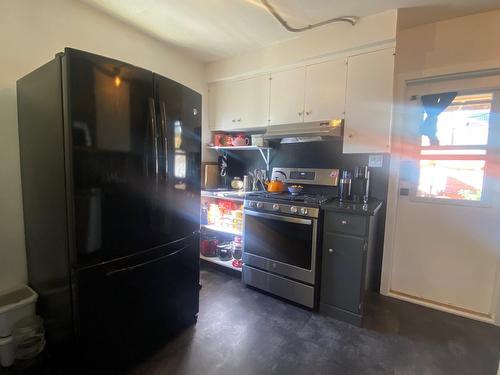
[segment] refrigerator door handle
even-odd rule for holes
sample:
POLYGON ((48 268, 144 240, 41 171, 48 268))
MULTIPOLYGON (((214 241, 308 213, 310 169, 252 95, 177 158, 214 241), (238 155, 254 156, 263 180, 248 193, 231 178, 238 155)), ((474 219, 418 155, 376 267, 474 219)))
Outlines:
POLYGON ((167 122, 166 109, 165 102, 160 102, 161 125, 161 135, 163 150, 164 170, 165 176, 165 180, 169 179, 168 178, 168 141, 167 122))
POLYGON ((106 277, 110 277, 120 273, 133 271, 134 270, 142 267, 148 265, 158 262, 175 255, 179 253, 189 247, 190 246, 185 246, 173 252, 163 256, 147 261, 131 266, 106 272, 106 277))
POLYGON ((158 137, 156 118, 155 103, 153 98, 148 98, 149 118, 150 116, 149 123, 149 131, 151 135, 152 139, 153 152, 154 158, 153 163, 154 161, 154 175, 157 183, 158 183, 159 163, 158 137))

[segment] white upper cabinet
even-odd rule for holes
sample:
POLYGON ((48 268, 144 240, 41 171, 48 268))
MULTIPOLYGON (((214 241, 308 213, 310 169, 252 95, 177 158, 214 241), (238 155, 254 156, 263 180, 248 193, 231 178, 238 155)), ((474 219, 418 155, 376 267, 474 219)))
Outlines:
POLYGON ((387 49, 374 52, 353 56, 348 59, 344 138, 343 153, 383 153, 390 152, 391 122, 392 114, 393 92, 394 58, 394 49, 387 49))
POLYGON ((209 104, 210 128, 213 130, 223 130, 227 131, 262 127, 267 126, 269 113, 269 84, 270 86, 269 74, 268 74, 241 80, 222 82, 211 84, 209 88, 209 104))
POLYGON ((233 120, 236 118, 234 96, 232 95, 233 87, 230 82, 220 82, 209 85, 209 125, 212 130, 229 130, 234 124, 233 120))
POLYGON ((306 70, 305 97, 304 102, 304 122, 319 121, 344 118, 347 71, 347 59, 338 59, 308 66, 306 70))
POLYGON ((233 93, 235 102, 236 124, 236 128, 254 128, 267 126, 269 115, 270 85, 270 74, 259 76, 233 82, 233 93))
POLYGON ((300 67, 300 68, 278 72, 271 75, 271 87, 270 104, 269 125, 287 124, 303 122, 304 114, 304 96, 306 67, 300 67))

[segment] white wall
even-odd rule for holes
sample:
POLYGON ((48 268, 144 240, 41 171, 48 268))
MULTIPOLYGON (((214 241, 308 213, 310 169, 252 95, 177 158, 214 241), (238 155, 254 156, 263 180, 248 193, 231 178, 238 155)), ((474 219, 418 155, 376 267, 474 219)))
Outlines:
MULTIPOLYGON (((500 11, 493 11, 424 25, 408 29, 398 30, 396 45, 395 78, 395 114, 393 141, 393 150, 397 151, 392 155, 387 214, 381 293, 389 294, 391 283, 392 259, 396 250, 393 245, 395 236, 397 204, 399 164, 398 150, 403 150, 400 138, 404 128, 403 111, 398 111, 398 108, 403 108, 405 103, 407 81, 450 74, 458 74, 490 69, 500 69, 500 11)), ((496 324, 500 324, 500 254, 497 250, 496 311, 496 324)), ((491 238, 483 238, 486 242, 494 240, 495 233, 491 233, 491 238)))
POLYGON ((344 23, 336 23, 299 34, 296 38, 275 44, 271 46, 226 59, 217 61, 207 64, 207 81, 209 82, 263 72, 267 72, 325 56, 340 55, 348 55, 360 49, 374 47, 385 44, 394 45, 396 35, 397 11, 393 10, 362 18, 355 26, 344 23))
POLYGON ((13 282, 25 282, 27 278, 24 239, 20 174, 16 102, 16 80, 53 58, 54 54, 62 51, 64 47, 72 47, 108 56, 152 70, 186 85, 203 94, 205 93, 204 64, 184 55, 176 49, 147 36, 75 0, 0 0, 0 197, 0 290, 13 282))

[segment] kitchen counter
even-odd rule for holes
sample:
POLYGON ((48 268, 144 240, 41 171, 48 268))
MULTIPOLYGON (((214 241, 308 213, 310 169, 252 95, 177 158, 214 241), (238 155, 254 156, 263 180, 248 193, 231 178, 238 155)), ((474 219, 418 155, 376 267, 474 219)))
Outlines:
POLYGON ((326 211, 330 211, 346 213, 354 214, 359 215, 371 216, 375 215, 382 206, 383 202, 376 199, 370 199, 368 203, 364 204, 351 202, 341 202, 336 199, 321 205, 321 208, 326 211))

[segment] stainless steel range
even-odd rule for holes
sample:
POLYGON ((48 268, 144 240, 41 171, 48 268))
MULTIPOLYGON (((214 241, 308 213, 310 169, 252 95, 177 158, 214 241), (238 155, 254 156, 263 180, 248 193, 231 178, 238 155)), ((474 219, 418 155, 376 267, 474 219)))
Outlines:
POLYGON ((257 192, 247 195, 244 204, 244 262, 242 279, 245 284, 261 289, 284 298, 311 308, 315 307, 317 283, 318 232, 320 217, 320 205, 334 197, 332 190, 327 188, 337 186, 339 169, 307 169, 273 168, 272 178, 277 177, 287 184, 297 184, 304 185, 304 194, 294 196, 288 193, 272 194, 265 192, 257 192))

